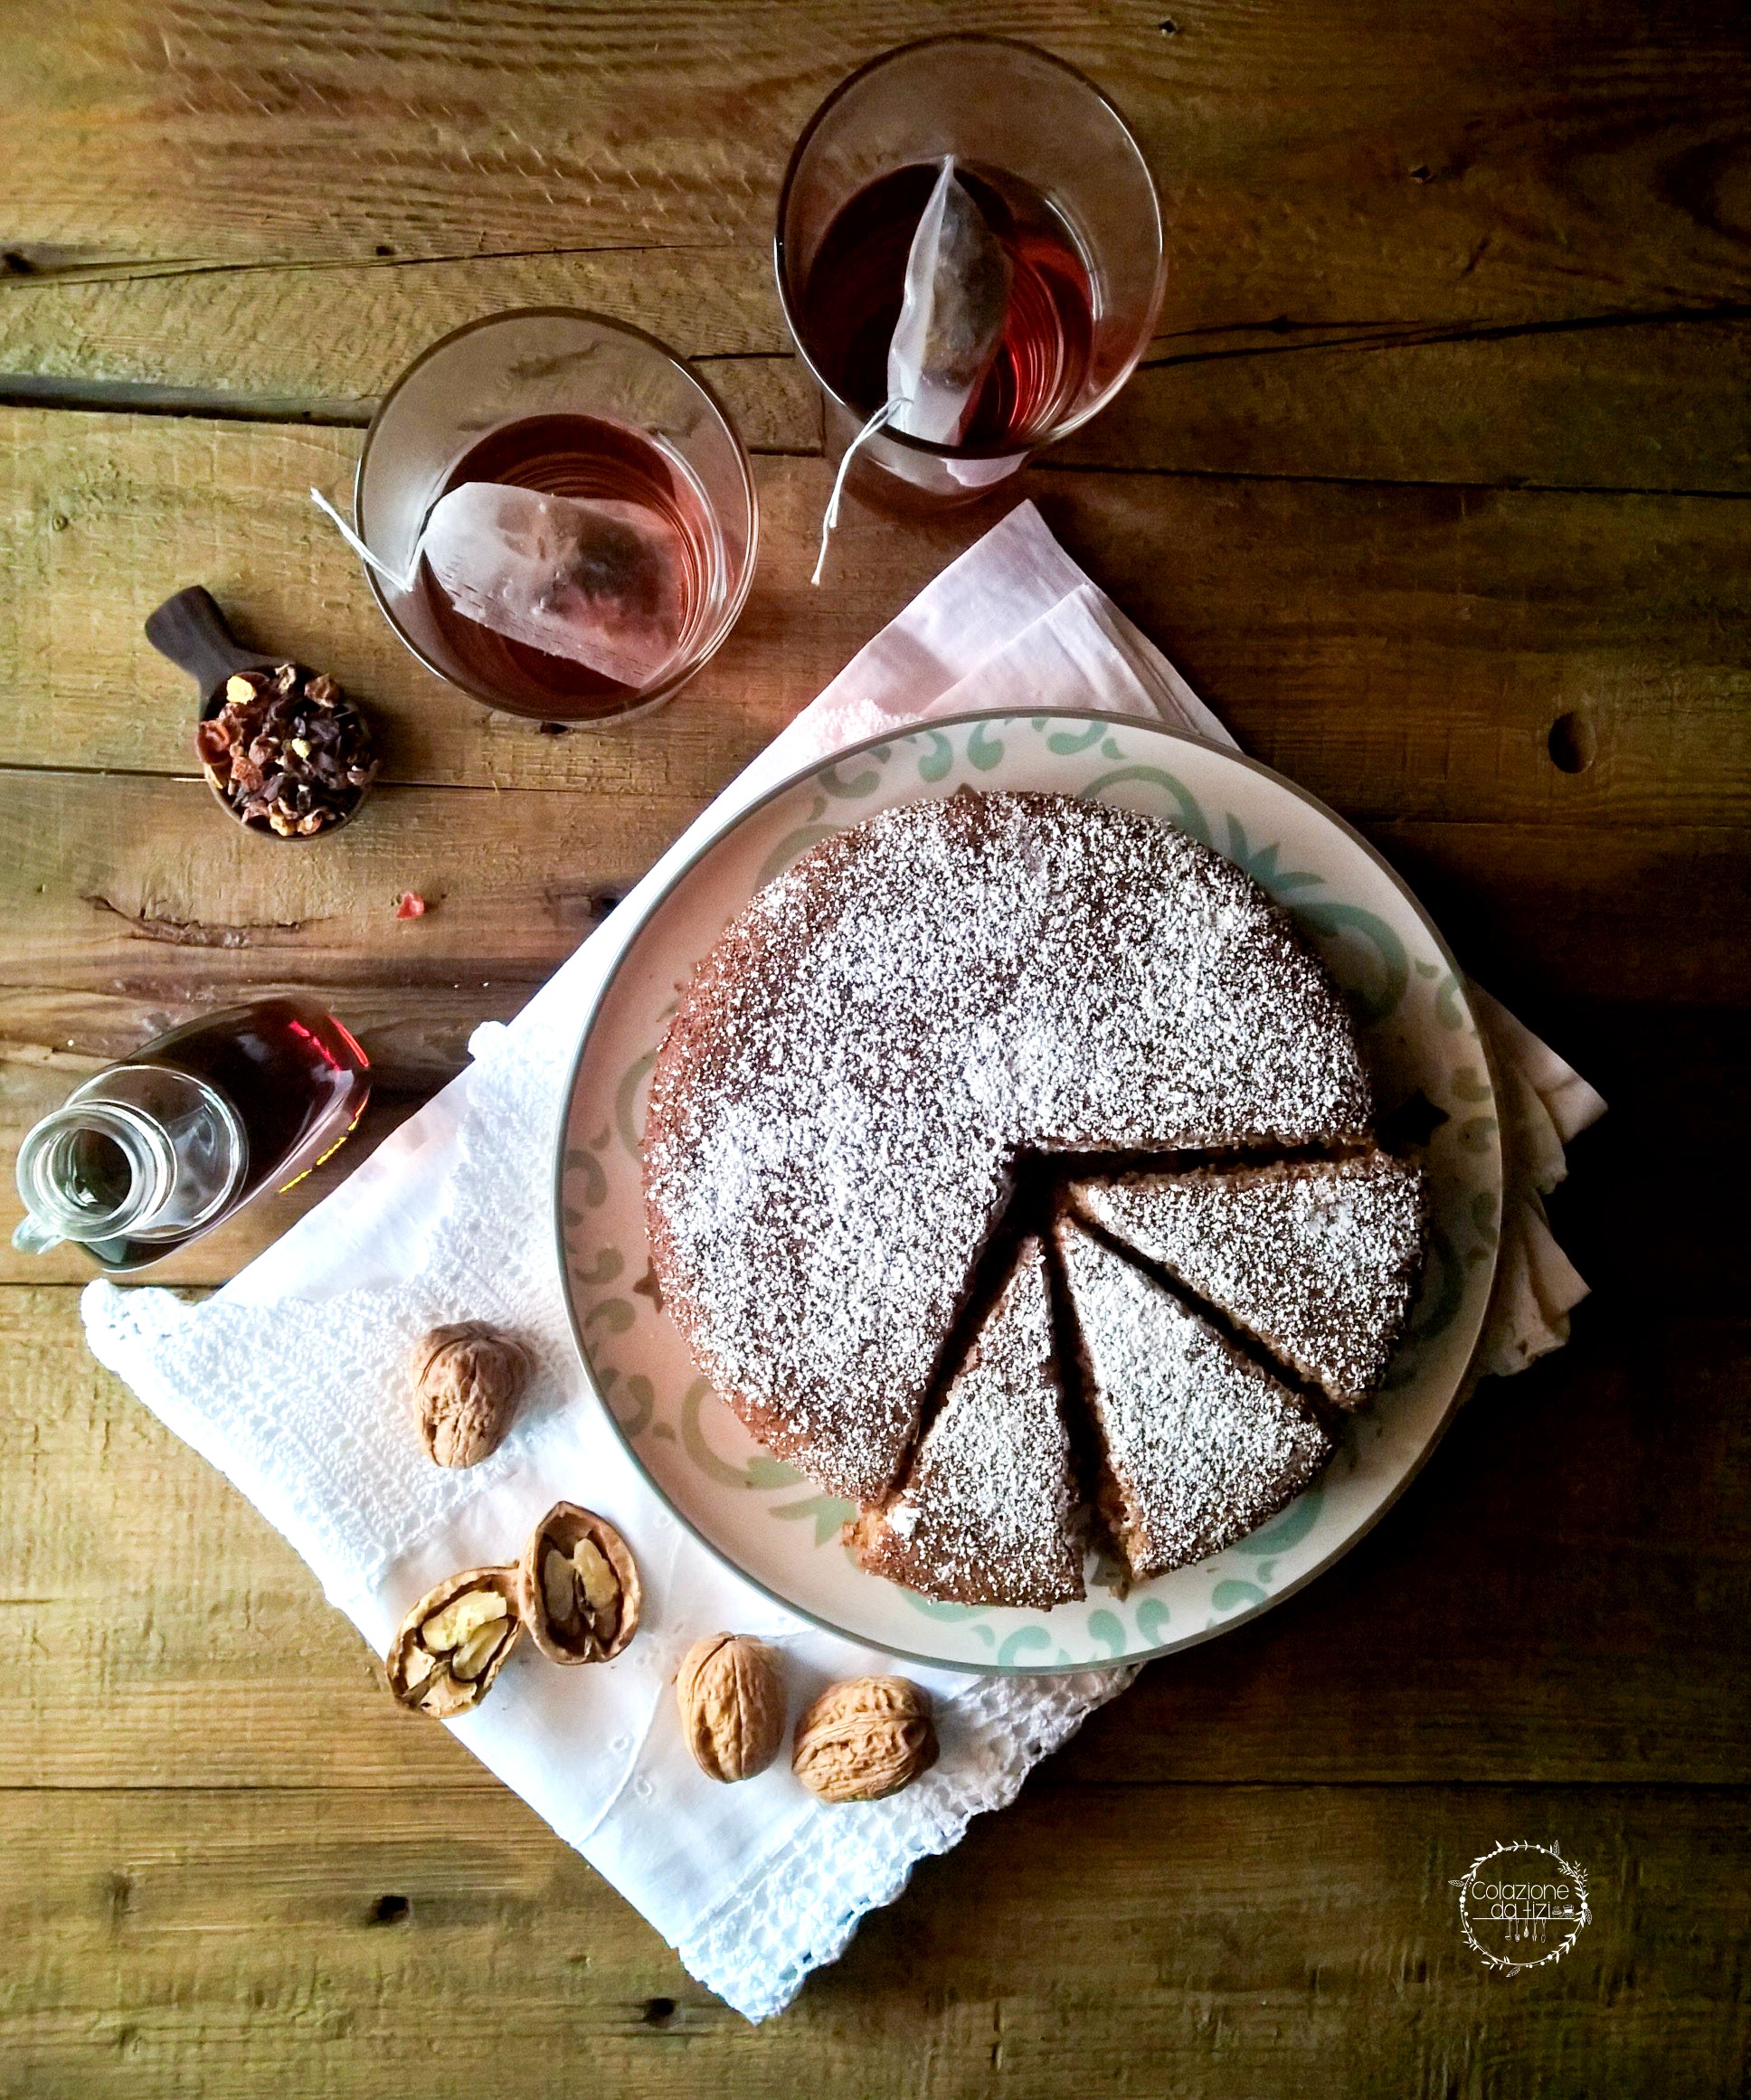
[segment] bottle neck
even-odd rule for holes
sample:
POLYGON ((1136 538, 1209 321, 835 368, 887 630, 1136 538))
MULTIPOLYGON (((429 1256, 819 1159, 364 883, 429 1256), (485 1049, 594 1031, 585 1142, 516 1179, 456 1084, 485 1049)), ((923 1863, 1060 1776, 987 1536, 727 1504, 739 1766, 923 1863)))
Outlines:
POLYGON ((234 1107, 222 1092, 195 1074, 171 1066, 138 1062, 111 1067, 80 1087, 62 1107, 26 1133, 15 1170, 27 1216, 13 1236, 14 1245, 38 1252, 64 1239, 83 1242, 107 1260, 122 1243, 173 1243, 216 1220, 241 1186, 249 1156, 248 1138, 234 1107))
POLYGON ((34 1220, 59 1238, 90 1242, 130 1236, 148 1229, 168 1203, 175 1178, 175 1155, 170 1138, 156 1120, 133 1105, 113 1102, 71 1103, 44 1119, 27 1134, 20 1151, 16 1168, 21 1196, 34 1220))

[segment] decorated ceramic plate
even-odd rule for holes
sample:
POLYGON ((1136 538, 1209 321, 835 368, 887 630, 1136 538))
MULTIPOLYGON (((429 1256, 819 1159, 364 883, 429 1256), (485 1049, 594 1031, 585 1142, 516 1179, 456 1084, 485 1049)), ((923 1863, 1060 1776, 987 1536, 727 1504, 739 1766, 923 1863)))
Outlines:
POLYGON ((1418 903, 1372 848, 1330 810, 1265 767, 1189 736, 1126 719, 1058 714, 951 720, 838 754, 730 819, 645 910, 586 1023, 561 1140, 557 1181, 559 1247, 574 1330, 589 1379, 636 1460, 680 1519, 724 1559, 783 1603, 828 1627, 913 1660, 946 1666, 1051 1672, 1161 1654, 1241 1623, 1311 1580, 1358 1538, 1400 1492, 1440 1437, 1462 1390, 1493 1285, 1503 1181, 1491 1063, 1450 955, 1418 903), (1091 1556, 1086 1600, 1046 1611, 944 1605, 861 1570, 840 1538, 852 1509, 764 1451, 712 1391, 661 1306, 644 1234, 640 1136, 648 1074, 692 970, 757 891, 821 838, 895 804, 951 795, 962 787, 1057 792, 1123 805, 1178 826, 1234 860, 1299 919, 1343 991, 1358 1022, 1383 1125, 1426 1140, 1432 1214, 1429 1261, 1405 1342, 1371 1406, 1347 1423, 1338 1452, 1320 1480, 1266 1526, 1206 1561, 1123 1589, 1116 1571, 1091 1556))

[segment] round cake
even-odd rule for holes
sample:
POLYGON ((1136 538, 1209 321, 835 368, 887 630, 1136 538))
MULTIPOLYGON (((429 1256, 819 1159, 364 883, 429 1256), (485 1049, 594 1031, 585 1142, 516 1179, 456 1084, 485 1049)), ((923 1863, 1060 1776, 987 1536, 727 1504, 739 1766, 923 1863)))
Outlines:
POLYGON ((1348 1016, 1329 978, 1286 914, 1235 866, 1179 830, 1130 811, 1059 796, 962 793, 893 809, 827 839, 759 893, 699 966, 665 1039, 653 1073, 644 1140, 648 1234, 664 1302, 711 1382, 758 1438, 835 1494, 879 1509, 898 1490, 963 1340, 955 1330, 1023 1161, 1067 1158, 1083 1176, 1143 1153, 1181 1167, 1364 1146, 1371 1137, 1370 1091, 1348 1016))

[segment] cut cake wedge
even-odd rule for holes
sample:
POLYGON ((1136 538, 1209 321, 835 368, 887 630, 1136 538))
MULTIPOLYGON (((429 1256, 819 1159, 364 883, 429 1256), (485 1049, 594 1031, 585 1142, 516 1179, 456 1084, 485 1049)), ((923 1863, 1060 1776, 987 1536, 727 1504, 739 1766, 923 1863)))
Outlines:
POLYGON ((1032 1237, 1020 1244, 1014 1268, 945 1394, 895 1497, 855 1521, 851 1534, 863 1566, 938 1600, 970 1604, 1048 1607, 1084 1596, 1082 1538, 1073 1461, 1054 1348, 1049 1290, 1043 1245, 1032 1237))
POLYGON ((1067 1217, 1060 1216, 1054 1233, 1077 1330, 1084 1393, 1103 1452, 1096 1504, 1136 1580, 1203 1560, 1264 1524, 1311 1482, 1330 1456, 1333 1441, 1310 1406, 1166 1288, 1067 1217))
POLYGON ((1355 1157, 1236 1168, 1134 1174, 1074 1183, 1066 1194, 1074 1210, 1163 1269, 1342 1406, 1355 1409, 1378 1384, 1403 1333, 1422 1266, 1425 1231, 1423 1169, 1377 1149, 1355 1157))

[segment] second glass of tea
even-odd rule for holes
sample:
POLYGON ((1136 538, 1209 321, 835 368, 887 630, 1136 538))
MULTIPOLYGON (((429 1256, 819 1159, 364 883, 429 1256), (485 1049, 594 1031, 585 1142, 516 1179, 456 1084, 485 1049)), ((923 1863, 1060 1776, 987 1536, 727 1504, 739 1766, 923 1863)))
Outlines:
POLYGON ((945 156, 1008 255, 1011 289, 1003 336, 959 442, 951 448, 884 427, 860 447, 851 478, 875 494, 911 491, 937 501, 970 501, 1095 414, 1122 386, 1148 346, 1166 281, 1162 220, 1151 174, 1124 119, 1099 89, 1072 67, 1029 46, 980 34, 925 38, 882 55, 842 82, 809 121, 793 152, 781 189, 774 250, 779 295, 792 336, 825 394, 829 453, 840 452, 885 400, 887 351, 901 311, 909 250, 945 156), (863 471, 866 461, 893 479, 887 490, 863 471))
POLYGON ((659 707, 716 652, 740 612, 754 573, 758 508, 748 456, 728 415, 703 380, 661 344, 631 326, 582 310, 529 307, 466 324, 428 349, 389 389, 367 432, 355 485, 355 531, 392 576, 365 572, 383 611, 403 641, 432 672, 491 706, 541 719, 605 724, 625 721, 659 707), (631 685, 486 625, 459 610, 419 552, 427 520, 440 497, 469 482, 507 485, 549 496, 636 506, 660 521, 662 544, 677 549, 678 629, 670 658, 643 684, 631 685))

